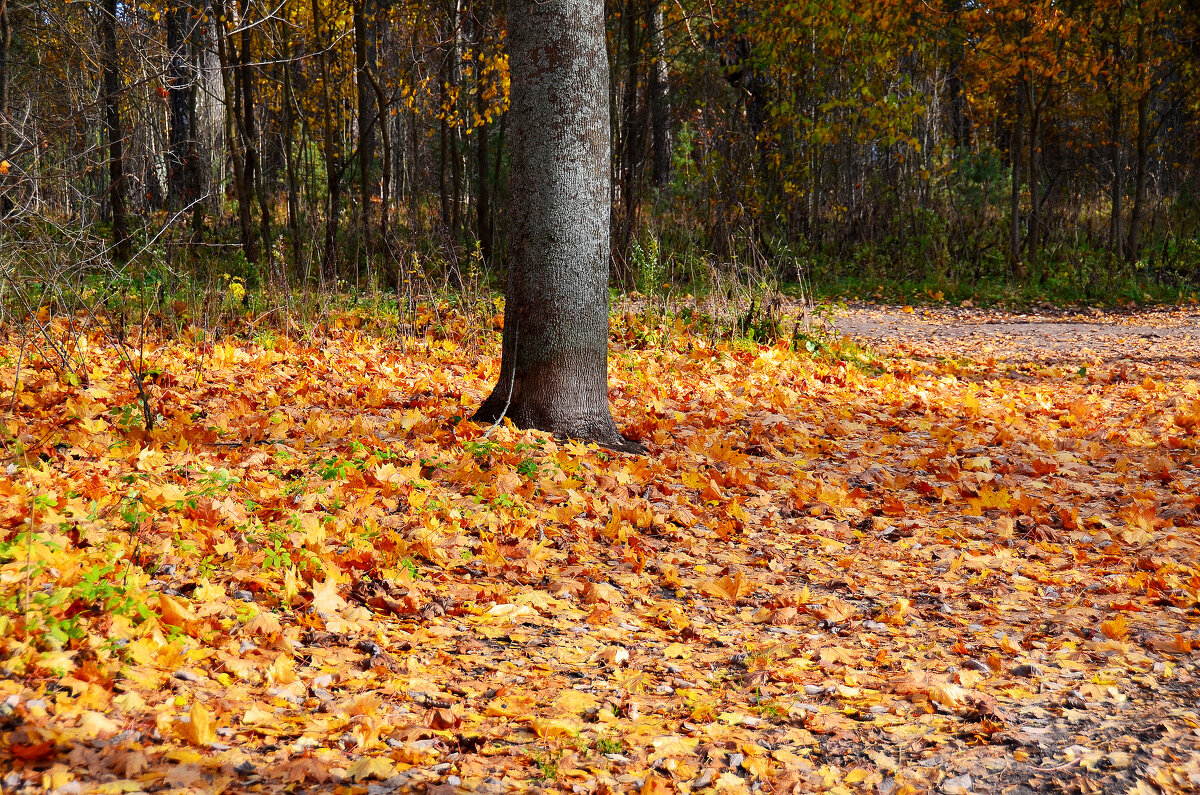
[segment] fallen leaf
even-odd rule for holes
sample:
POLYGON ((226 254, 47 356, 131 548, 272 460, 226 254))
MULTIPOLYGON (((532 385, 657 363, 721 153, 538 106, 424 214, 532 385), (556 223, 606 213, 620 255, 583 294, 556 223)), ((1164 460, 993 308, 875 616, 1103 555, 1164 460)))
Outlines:
POLYGON ((193 745, 203 747, 212 745, 217 739, 215 722, 212 715, 200 701, 196 700, 192 704, 187 716, 188 720, 179 724, 179 733, 187 741, 193 745))

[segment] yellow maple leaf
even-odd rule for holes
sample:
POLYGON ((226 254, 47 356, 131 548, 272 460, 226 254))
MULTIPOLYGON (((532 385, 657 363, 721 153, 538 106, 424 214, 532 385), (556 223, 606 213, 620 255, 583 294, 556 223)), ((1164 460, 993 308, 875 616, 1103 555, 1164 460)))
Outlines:
POLYGON ((732 602, 751 593, 754 589, 753 583, 745 579, 740 571, 736 571, 733 576, 726 575, 719 578, 705 579, 699 583, 698 588, 704 595, 725 599, 732 602))
POLYGON ((338 582, 332 574, 328 574, 325 580, 319 583, 313 583, 313 608, 318 614, 335 615, 348 605, 338 593, 338 582))
POLYGON ((249 707, 243 716, 242 723, 250 725, 265 725, 273 723, 277 717, 275 713, 271 711, 257 707, 249 707))
POLYGON ((165 594, 158 594, 160 614, 164 623, 177 627, 190 633, 197 621, 195 613, 184 603, 165 594))
POLYGON ((514 718, 527 715, 533 708, 533 700, 526 698, 499 698, 490 702, 485 709, 485 715, 492 717, 514 718))
POLYGON ((289 655, 284 654, 276 658, 267 669, 266 676, 268 683, 272 685, 276 685, 289 684, 298 681, 298 677, 294 669, 294 663, 293 658, 289 655))
POLYGON ((237 551, 237 545, 232 539, 228 537, 214 545, 213 549, 216 554, 221 556, 235 554, 237 551))
POLYGON ((565 714, 572 715, 581 715, 588 709, 597 705, 599 699, 594 695, 569 688, 562 691, 554 700, 554 706, 565 714))
POLYGON ((579 728, 564 720, 554 719, 532 718, 531 725, 535 734, 542 739, 567 738, 577 736, 579 732, 579 728))
POLYGON ((82 714, 79 725, 80 734, 82 739, 108 738, 116 733, 121 729, 116 723, 101 713, 89 710, 82 714))
POLYGON ((353 781, 358 782, 371 778, 382 780, 390 778, 396 773, 395 763, 387 757, 362 757, 346 769, 346 777, 353 781))
POLYGON ((208 746, 216 741, 216 726, 212 715, 199 700, 193 702, 188 714, 189 720, 180 724, 179 731, 181 737, 191 744, 199 746, 208 746))

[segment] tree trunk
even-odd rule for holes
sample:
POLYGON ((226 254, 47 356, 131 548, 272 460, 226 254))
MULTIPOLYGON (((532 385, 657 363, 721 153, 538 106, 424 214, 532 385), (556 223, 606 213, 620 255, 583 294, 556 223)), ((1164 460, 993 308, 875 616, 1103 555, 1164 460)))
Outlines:
POLYGON ((261 255, 266 258, 268 269, 268 280, 272 287, 278 289, 284 287, 283 278, 274 261, 269 206, 262 172, 251 53, 253 42, 253 27, 247 23, 249 12, 249 0, 241 0, 240 15, 242 22, 240 57, 237 78, 241 112, 239 130, 243 140, 244 176, 248 202, 256 197, 259 207, 259 232, 261 240, 261 255))
POLYGON ((11 47, 12 35, 9 10, 7 0, 0 0, 0 157, 8 157, 8 115, 9 93, 9 55, 11 47))
POLYGON ((1122 154, 1121 138, 1122 134, 1122 118, 1120 93, 1119 90, 1109 92, 1110 111, 1109 118, 1110 133, 1109 152, 1113 174, 1110 186, 1110 200, 1111 206, 1109 240, 1109 246, 1114 258, 1118 258, 1123 250, 1122 200, 1124 188, 1123 181, 1122 154))
POLYGON ((606 99, 607 64, 603 0, 510 0, 508 8, 512 139, 508 218, 510 247, 501 369, 495 389, 472 419, 489 424, 508 416, 518 427, 538 429, 623 451, 644 453, 644 448, 620 435, 609 408, 607 383, 610 148, 609 108, 606 99))
POLYGON ((356 0, 353 4, 353 17, 355 36, 356 85, 358 109, 359 225, 360 245, 367 246, 370 236, 372 185, 370 177, 375 157, 375 126, 377 118, 374 90, 370 82, 370 71, 373 67, 374 48, 372 21, 368 19, 367 0, 356 0))
MULTIPOLYGON (((416 237, 423 235, 423 222, 421 214, 419 190, 423 187, 423 172, 420 148, 419 115, 415 103, 409 108, 408 142, 409 152, 407 160, 410 171, 410 179, 407 196, 408 202, 409 228, 411 234, 416 237)), ((411 47, 413 52, 419 51, 417 30, 415 28, 412 34, 411 47)), ((417 80, 416 63, 410 63, 410 80, 417 80)))
POLYGON ((652 139, 652 178, 655 188, 662 190, 669 184, 673 149, 670 120, 669 89, 669 76, 666 51, 663 10, 659 0, 650 0, 648 11, 649 17, 651 60, 650 66, 648 94, 652 139))
POLYGON ((293 73, 298 66, 291 56, 290 38, 284 36, 282 42, 284 63, 283 68, 283 85, 282 89, 283 123, 280 135, 286 172, 287 200, 287 223, 292 254, 291 272, 301 278, 305 271, 302 266, 302 245, 300 223, 300 190, 297 163, 298 155, 295 144, 296 109, 298 101, 294 94, 293 73))
POLYGON ((1121 257, 1124 250, 1123 203, 1124 184, 1123 145, 1124 130, 1123 111, 1124 102, 1122 81, 1123 75, 1122 30, 1124 14, 1124 2, 1116 4, 1116 16, 1111 26, 1111 65, 1105 88, 1109 107, 1109 156, 1113 172, 1110 187, 1110 209, 1109 249, 1114 259, 1121 257))
POLYGON ((1011 173, 1009 256, 1009 263, 1015 277, 1023 281, 1027 276, 1020 250, 1020 205, 1022 169, 1024 91, 1025 77, 1023 71, 1017 81, 1015 94, 1016 98, 1016 114, 1012 129, 1012 140, 1010 144, 1011 173))
POLYGON ((165 16, 166 37, 169 63, 167 71, 169 118, 167 164, 167 206, 172 211, 179 211, 199 198, 199 161, 193 128, 197 71, 191 57, 191 43, 187 28, 194 23, 190 7, 182 2, 170 7, 165 16))
POLYGON ((440 81, 439 101, 441 109, 441 114, 439 118, 439 153, 438 166, 440 210, 441 229, 448 230, 451 218, 450 197, 451 192, 448 175, 449 161, 449 122, 447 116, 448 95, 447 86, 447 79, 444 75, 440 81))
POLYGON ((950 135, 955 148, 971 148, 971 132, 969 120, 967 116, 966 97, 963 82, 963 72, 965 56, 965 34, 961 23, 962 9, 962 0, 945 0, 945 10, 949 23, 946 28, 949 39, 948 44, 947 86, 950 135))
MULTIPOLYGON (((449 60, 449 78, 453 102, 442 110, 449 116, 449 145, 451 172, 451 204, 450 239, 455 247, 460 238, 464 187, 463 182, 463 163, 464 143, 460 124, 462 73, 463 21, 462 10, 462 0, 454 0, 452 4, 453 9, 452 30, 452 48, 449 60)), ((461 284, 461 274, 457 265, 457 256, 451 256, 456 284, 461 284)))
POLYGON ((123 156, 123 133, 121 128, 119 58, 116 33, 118 0, 105 0, 100 15, 100 32, 102 41, 105 126, 108 149, 109 181, 109 192, 115 260, 121 263, 128 261, 130 254, 130 240, 126 201, 123 156))
POLYGON ((640 112, 639 101, 640 68, 642 56, 640 29, 642 19, 636 8, 636 0, 626 0, 622 10, 622 21, 624 30, 626 67, 620 125, 620 193, 615 257, 616 277, 624 288, 631 289, 635 275, 628 262, 638 211, 638 192, 644 146, 644 115, 640 112))
POLYGON ((385 93, 374 71, 374 64, 368 67, 367 74, 375 99, 377 111, 376 118, 378 122, 382 151, 381 197, 379 219, 379 241, 386 245, 390 227, 390 207, 393 175, 392 170, 393 149, 388 121, 389 115, 389 104, 385 93))
POLYGON ((1041 230, 1040 172, 1042 167, 1040 155, 1041 145, 1041 112, 1045 101, 1044 96, 1035 98, 1033 83, 1026 80, 1027 98, 1027 106, 1030 111, 1030 131, 1027 166, 1030 197, 1030 206, 1027 236, 1028 262, 1034 273, 1038 273, 1038 261, 1041 230))
POLYGON ((341 139, 335 135, 334 114, 328 44, 319 0, 312 0, 311 6, 314 37, 319 47, 318 57, 322 87, 322 120, 327 193, 325 235, 322 262, 322 278, 326 289, 336 289, 338 270, 336 241, 340 217, 341 187, 343 168, 340 163, 341 139))
POLYGON ((225 160, 219 153, 219 142, 222 128, 218 117, 224 98, 224 83, 221 77, 215 44, 217 23, 198 10, 202 18, 191 25, 189 39, 191 58, 195 71, 196 86, 192 93, 191 131, 194 147, 189 151, 195 161, 196 192, 199 199, 192 206, 191 222, 192 240, 197 243, 203 235, 205 216, 218 209, 222 199, 220 190, 213 187, 216 162, 225 160))
POLYGON ((223 0, 211 0, 215 26, 217 51, 223 88, 225 107, 225 136, 232 166, 233 181, 238 200, 238 215, 240 238, 246 260, 252 265, 257 265, 259 258, 258 240, 254 234, 251 217, 252 189, 246 179, 246 162, 243 152, 243 139, 239 131, 241 122, 238 103, 241 95, 233 76, 233 65, 239 60, 228 32, 226 10, 223 0))
MULTIPOLYGON (((476 159, 476 223, 480 255, 486 267, 491 264, 493 252, 493 239, 490 174, 490 126, 487 120, 487 102, 481 76, 477 74, 476 97, 476 113, 478 125, 475 131, 476 159)), ((473 40, 478 63, 482 64, 483 46, 485 32, 491 16, 490 2, 483 5, 474 18, 473 40)))
MULTIPOLYGON (((10 73, 9 66, 12 32, 7 0, 0 0, 0 160, 6 159, 9 154, 8 126, 9 122, 8 117, 10 73)), ((11 201, 4 190, 4 177, 0 174, 0 219, 6 218, 11 210, 11 201)))
MULTIPOLYGON (((1148 167, 1150 87, 1144 85, 1136 106, 1136 144, 1133 203, 1128 228, 1126 259, 1130 263, 1136 263, 1140 253, 1148 167)), ((1140 77, 1148 67, 1146 63, 1145 22, 1139 19, 1136 35, 1135 55, 1140 77)))
POLYGON ((477 95, 477 111, 481 121, 475 133, 477 137, 476 146, 476 174, 477 178, 476 201, 477 230, 481 257, 486 266, 492 262, 493 238, 489 181, 491 177, 490 159, 489 128, 486 118, 486 103, 481 89, 477 95))

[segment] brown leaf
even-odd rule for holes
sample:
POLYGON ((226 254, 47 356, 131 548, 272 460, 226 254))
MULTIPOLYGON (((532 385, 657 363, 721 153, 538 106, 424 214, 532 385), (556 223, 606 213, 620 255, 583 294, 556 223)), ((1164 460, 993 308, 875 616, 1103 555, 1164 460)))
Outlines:
POLYGON ((585 587, 583 593, 583 601, 587 604, 618 604, 624 601, 623 595, 615 587, 603 582, 589 582, 585 587))
POLYGON ((282 630, 279 618, 271 611, 261 611, 243 626, 243 632, 249 636, 271 636, 278 635, 282 630))
POLYGON ((435 730, 446 730, 458 728, 462 723, 462 718, 455 713, 453 709, 441 708, 427 710, 425 715, 424 724, 435 730))

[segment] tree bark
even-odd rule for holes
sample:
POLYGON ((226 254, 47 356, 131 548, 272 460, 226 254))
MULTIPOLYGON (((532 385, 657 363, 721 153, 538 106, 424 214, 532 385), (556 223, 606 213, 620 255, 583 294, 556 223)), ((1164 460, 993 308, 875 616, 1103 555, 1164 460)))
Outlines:
POLYGON ((1111 207, 1109 237, 1110 252, 1115 259, 1122 256, 1124 245, 1123 210, 1124 177, 1123 156, 1123 71, 1122 32, 1124 12, 1124 2, 1116 4, 1116 16, 1111 25, 1111 72, 1106 82, 1105 91, 1109 106, 1109 156, 1113 173, 1110 185, 1110 201, 1111 207))
POLYGON ((508 212, 510 249, 501 368, 497 384, 473 419, 487 424, 508 416, 518 427, 534 428, 628 452, 645 452, 642 446, 620 435, 609 408, 607 380, 610 157, 611 137, 607 91, 607 64, 603 0, 510 0, 508 11, 511 85, 511 184, 508 212))
POLYGON ((1012 129, 1012 139, 1010 143, 1011 175, 1009 249, 1009 263, 1015 277, 1022 280, 1027 276, 1020 250, 1020 205, 1022 170, 1024 90, 1025 78, 1023 70, 1017 82, 1015 93, 1016 101, 1016 114, 1012 129))
POLYGON ((374 36, 374 9, 367 9, 367 0, 356 0, 353 4, 353 17, 355 36, 355 56, 358 115, 359 223, 360 245, 367 246, 370 238, 371 202, 374 193, 371 178, 375 157, 375 125, 378 117, 376 109, 375 96, 370 80, 375 55, 374 36))
POLYGON ((635 275, 628 261, 638 212, 638 207, 641 167, 645 146, 645 119, 639 99, 640 69, 642 59, 641 24, 644 20, 638 12, 636 0, 627 0, 622 7, 622 19, 626 65, 620 124, 620 157, 619 210, 616 216, 619 220, 616 231, 615 275, 623 287, 631 289, 635 275))
POLYGON ((0 157, 6 157, 8 153, 8 115, 9 93, 9 55, 11 47, 12 35, 9 10, 7 0, 0 0, 0 157))
POLYGON ((946 26, 948 41, 947 87, 950 136, 955 148, 970 148, 972 144, 970 123, 967 114, 966 95, 963 83, 963 72, 965 56, 965 34, 962 28, 962 0, 947 0, 943 6, 950 23, 946 26))
POLYGON ((274 260, 269 206, 264 180, 257 119, 254 80, 251 52, 253 45, 252 26, 248 24, 249 0, 241 0, 239 14, 242 24, 240 56, 237 76, 241 110, 239 130, 243 139, 244 179, 247 191, 257 200, 259 207, 259 232, 261 240, 260 255, 266 258, 268 269, 268 279, 274 289, 284 288, 284 279, 274 260))
MULTIPOLYGON (((490 126, 487 120, 487 102, 480 73, 476 74, 476 114, 479 124, 474 132, 476 149, 475 157, 476 187, 476 227, 479 243, 480 255, 486 267, 491 264, 493 255, 493 234, 491 201, 490 126)), ((486 29, 490 21, 491 5, 489 1, 475 12, 473 30, 473 42, 477 56, 476 64, 482 64, 483 48, 486 29)))
POLYGON ((246 260, 252 265, 257 265, 259 261, 258 239, 254 234, 251 217, 252 189, 246 178, 246 160, 243 149, 244 139, 240 132, 241 121, 237 104, 240 100, 240 92, 235 83, 233 67, 239 60, 228 30, 224 0, 211 0, 215 27, 217 51, 223 88, 225 109, 225 136, 231 162, 234 185, 238 200, 238 215, 240 238, 246 260))
POLYGON ((301 211, 300 200, 300 185, 297 165, 298 155, 295 144, 296 110, 298 103, 294 90, 293 72, 298 68, 291 56, 291 47, 289 38, 285 36, 282 42, 284 63, 282 90, 283 122, 280 136, 286 175, 287 215, 287 224, 291 246, 291 268, 293 273, 301 277, 305 272, 302 262, 302 246, 300 222, 301 211))
POLYGON ((1120 90, 1109 92, 1110 111, 1109 116, 1110 137, 1109 154, 1113 174, 1110 186, 1110 201, 1111 205, 1109 239, 1110 250, 1114 257, 1119 257, 1123 249, 1122 198, 1124 192, 1121 142, 1122 132, 1122 120, 1120 90))
MULTIPOLYGON (((451 176, 451 198, 450 239, 456 244, 460 237, 463 199, 463 161, 464 143, 461 128, 461 106, 463 27, 462 0, 453 0, 452 47, 448 63, 449 73, 449 85, 453 91, 451 104, 442 111, 448 115, 451 176)), ((456 284, 461 285, 461 274, 457 264, 457 257, 450 257, 456 284)))
MULTIPOLYGON (((10 16, 7 0, 0 0, 0 160, 6 159, 9 153, 8 118, 10 72, 9 65, 12 36, 10 16)), ((11 210, 11 201, 3 189, 5 178, 0 174, 0 219, 6 218, 11 210)))
POLYGON ((648 94, 652 139, 652 178, 655 188, 662 190, 669 184, 673 150, 670 120, 669 87, 669 75, 666 51, 663 10, 659 0, 650 0, 648 11, 649 16, 651 57, 648 94))
POLYGON ((334 104, 331 83, 331 69, 329 61, 329 47, 319 0, 312 0, 311 5, 313 33, 319 48, 318 57, 322 87, 321 98, 321 114, 324 142, 323 151, 325 163, 327 193, 325 235, 321 267, 324 286, 329 289, 335 289, 338 275, 337 247, 337 235, 340 218, 341 186, 344 167, 341 163, 341 148, 340 127, 334 124, 334 104))
POLYGON ((166 36, 169 62, 167 71, 169 118, 167 166, 168 189, 167 207, 174 212, 186 207, 198 198, 200 185, 199 160, 193 127, 195 110, 195 95, 198 74, 191 55, 191 45, 188 27, 193 24, 192 10, 188 4, 181 2, 169 7, 165 17, 166 36))
MULTIPOLYGON (((1126 259, 1130 264, 1136 263, 1140 254, 1148 171, 1150 131, 1149 109, 1151 88, 1145 84, 1139 95, 1136 107, 1136 140, 1133 202, 1128 227, 1126 259)), ((1144 20, 1139 19, 1136 35, 1135 54, 1139 77, 1148 68, 1146 61, 1146 33, 1144 20)))
POLYGON ((367 73, 375 98, 382 151, 381 198, 380 204, 378 240, 386 246, 390 227, 390 207, 393 175, 392 170, 393 151, 388 121, 389 101, 376 75, 373 65, 368 68, 367 73))
POLYGON ((1030 133, 1029 138, 1027 167, 1030 198, 1030 206, 1027 236, 1028 262, 1034 273, 1038 273, 1038 262, 1041 227, 1040 177, 1042 168, 1041 153, 1041 115, 1045 100, 1045 95, 1035 97, 1035 89, 1032 81, 1027 80, 1025 84, 1027 93, 1027 106, 1029 110, 1030 133))
POLYGON ((449 138, 448 103, 447 78, 443 75, 439 84, 439 101, 441 112, 439 119, 439 135, 438 139, 439 147, 438 167, 440 214, 440 220, 443 231, 449 229, 451 218, 451 193, 448 175, 450 153, 449 148, 449 138))
POLYGON ((128 261, 130 254, 130 238, 125 191, 123 155, 123 133, 121 127, 119 58, 116 33, 118 0, 105 0, 100 13, 100 33, 102 41, 105 126, 108 147, 109 193, 115 259, 122 263, 128 261))
POLYGON ((493 236, 491 212, 491 198, 489 181, 491 176, 490 157, 489 128, 485 115, 487 102, 483 99, 483 92, 479 91, 477 97, 477 111, 481 121, 475 133, 477 137, 476 146, 476 176, 477 180, 476 201, 477 231, 480 248, 480 255, 486 266, 491 264, 493 253, 493 236))

